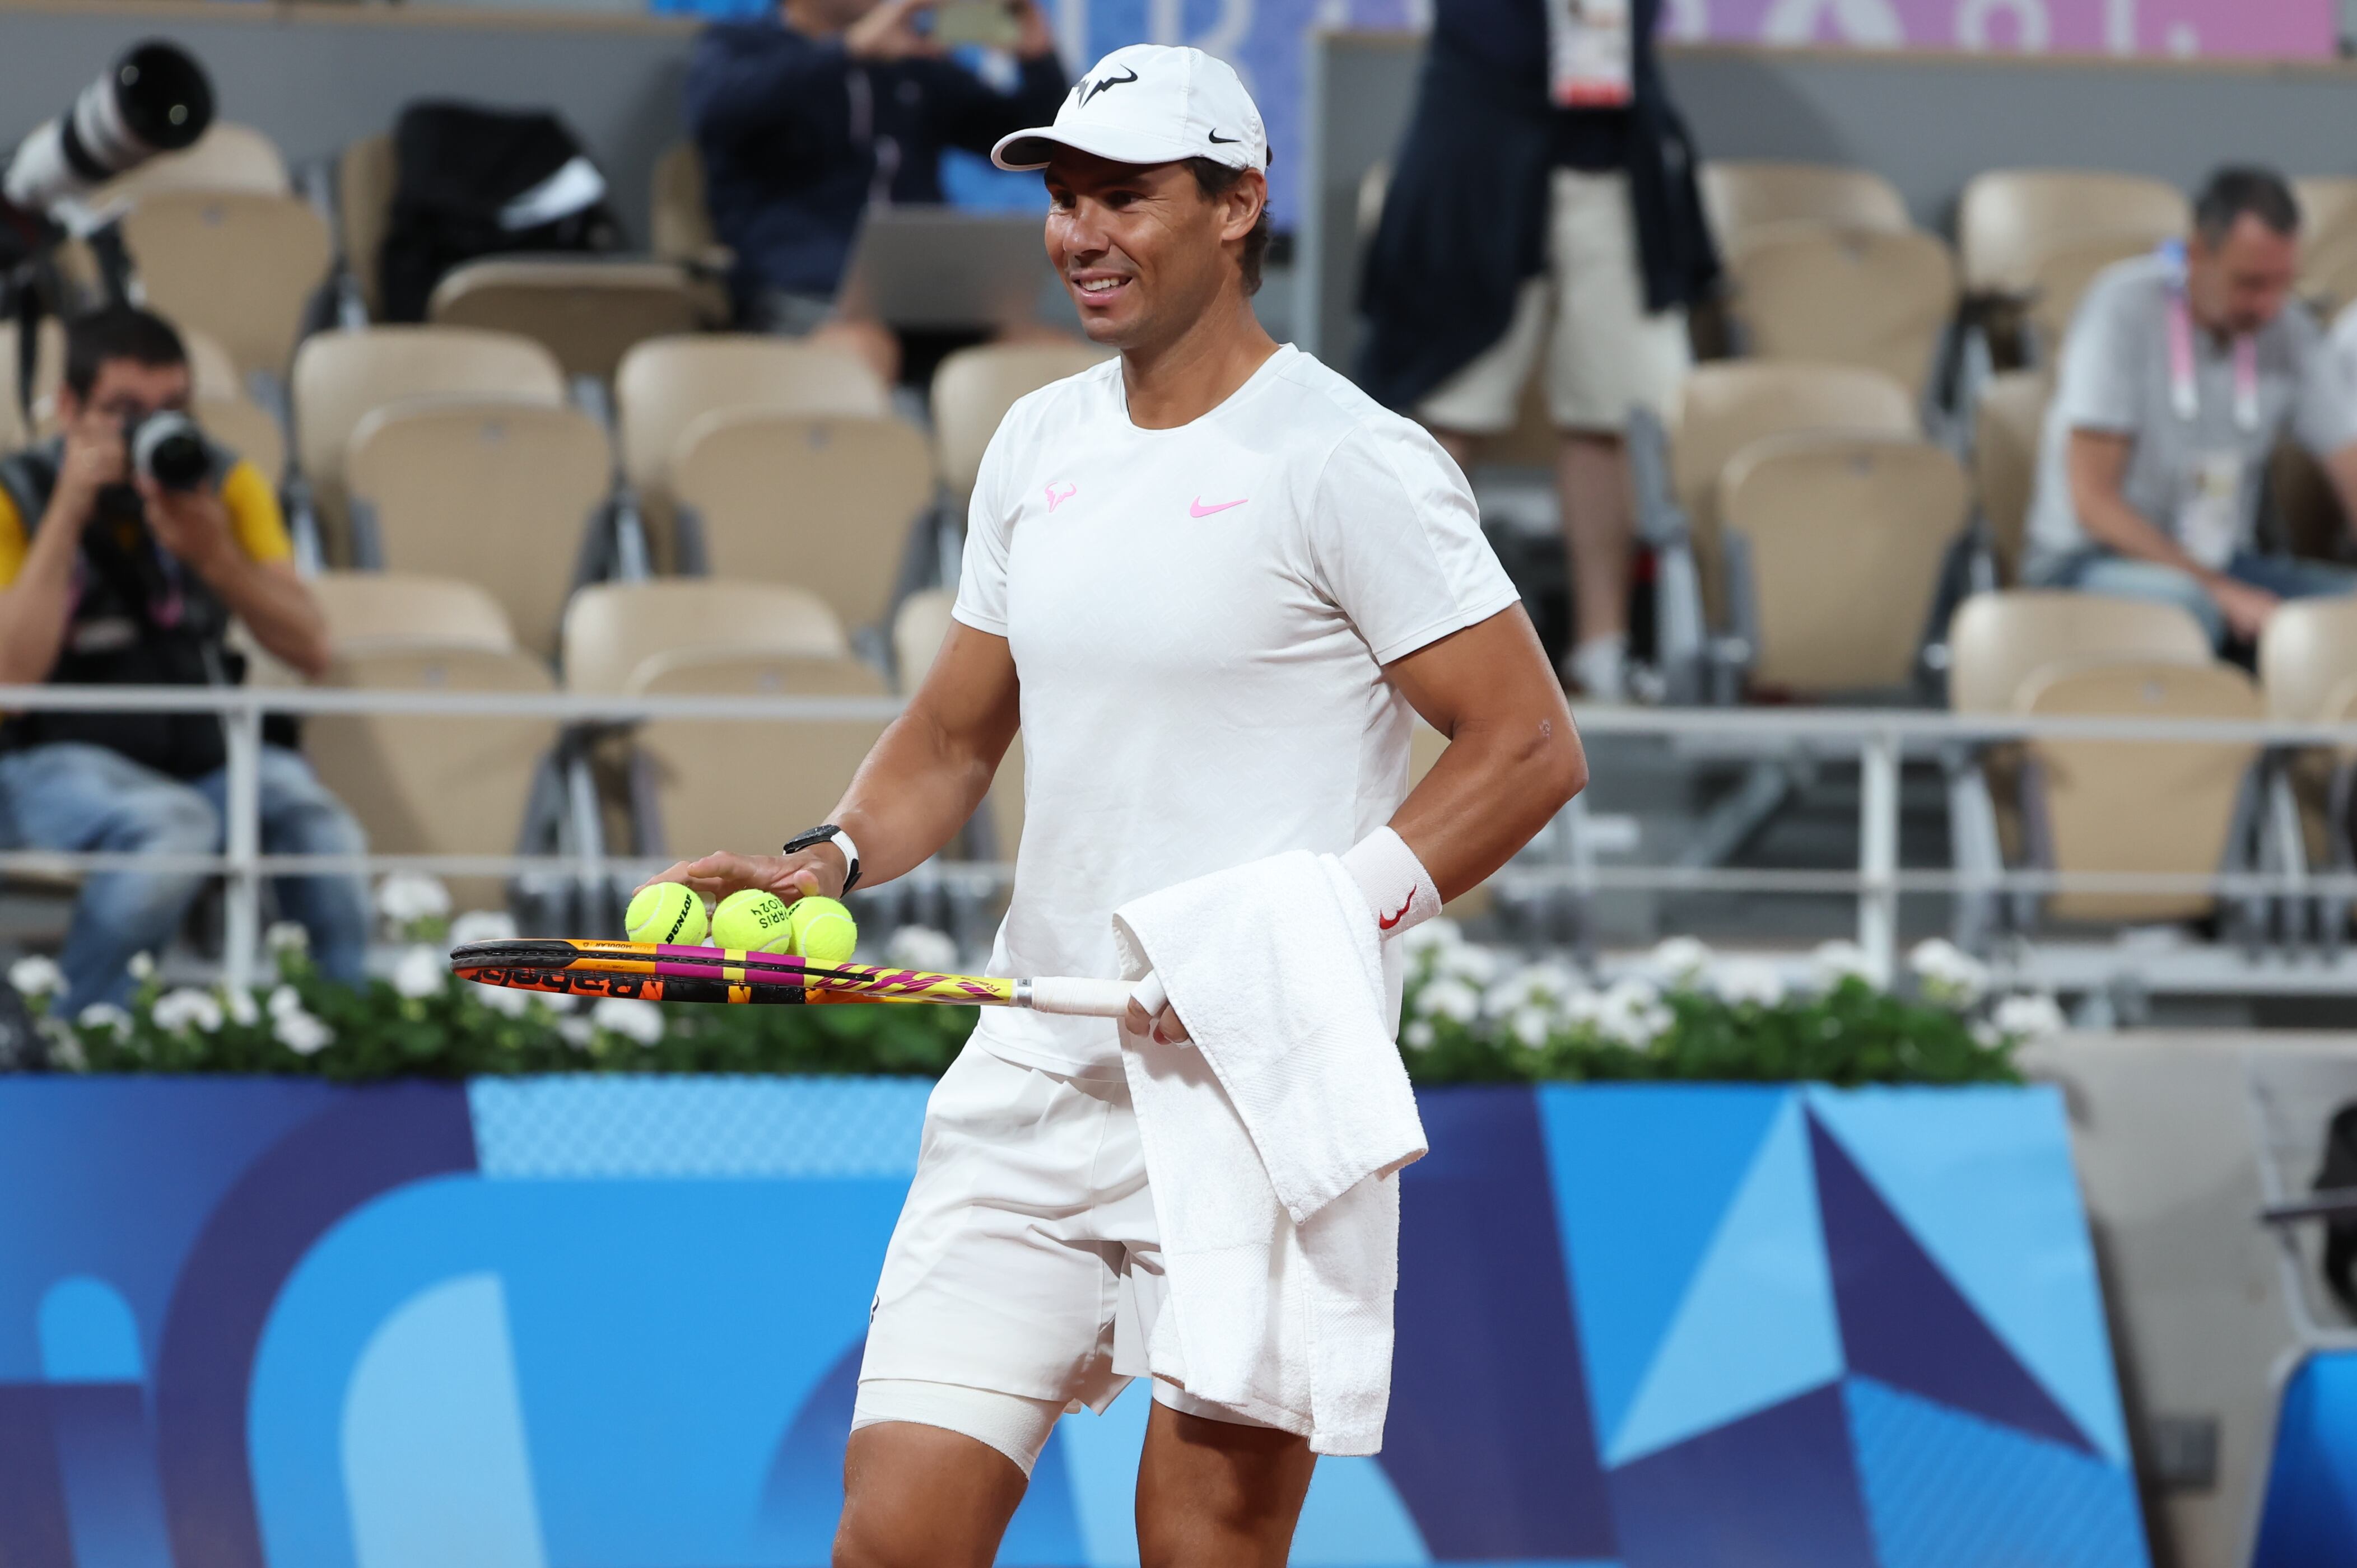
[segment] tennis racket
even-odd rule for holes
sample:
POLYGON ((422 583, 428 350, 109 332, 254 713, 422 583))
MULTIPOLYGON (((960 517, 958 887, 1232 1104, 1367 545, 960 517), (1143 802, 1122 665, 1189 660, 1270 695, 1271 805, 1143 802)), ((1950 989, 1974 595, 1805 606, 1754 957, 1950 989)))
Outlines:
POLYGON ((1132 987, 1130 983, 1082 978, 1020 979, 949 974, 863 965, 819 965, 793 957, 699 946, 559 939, 516 939, 464 944, 450 954, 453 970, 462 979, 511 988, 592 996, 621 996, 657 1001, 782 1004, 891 1003, 1019 1007, 1058 1015, 1118 1017, 1127 1009, 1132 987))

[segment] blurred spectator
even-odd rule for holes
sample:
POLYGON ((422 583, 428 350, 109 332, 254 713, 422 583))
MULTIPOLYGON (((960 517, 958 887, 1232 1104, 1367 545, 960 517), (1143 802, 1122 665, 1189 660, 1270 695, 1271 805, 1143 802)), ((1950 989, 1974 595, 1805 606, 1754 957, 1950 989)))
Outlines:
POLYGON ((2089 288, 2062 345, 2057 390, 2046 417, 2024 575, 2029 584, 2177 603, 2200 618, 2216 643, 2255 639, 2282 598, 2357 591, 2357 575, 2337 565, 2258 553, 2255 534, 2267 458, 2287 428, 2321 460, 2346 510, 2357 492, 2357 401, 2342 382, 2314 318, 2291 295, 2298 271, 2298 207, 2287 183, 2268 170, 2226 167, 2213 175, 2197 199, 2191 236, 2106 270, 2089 288))
POLYGON ((1423 419, 1463 467, 1477 437, 1510 430, 1533 368, 1544 357, 1546 405, 1562 435, 1555 476, 1575 581, 1577 637, 1565 674, 1592 697, 1617 701, 1623 693, 1632 511, 1620 435, 1633 407, 1666 413, 1690 361, 1685 309, 1715 283, 1719 264, 1701 209, 1690 136, 1670 103, 1652 43, 1661 0, 1437 0, 1417 105, 1400 153, 1368 262, 1361 303, 1369 326, 1357 379, 1383 402, 1423 419))
MULTIPOLYGON (((252 463, 214 446, 210 477, 190 489, 167 490, 130 467, 129 436, 142 420, 188 407, 192 382, 183 346, 171 326, 145 311, 113 307, 70 324, 58 412, 64 434, 0 462, 0 684, 191 685, 234 683, 243 671, 225 636, 233 617, 271 653, 307 675, 324 671, 329 654, 324 618, 293 565, 289 537, 270 481, 252 463)), ((59 851, 211 854, 222 850, 226 748, 221 721, 210 714, 17 714, 0 726, 0 814, 23 843, 59 851)), ((131 956, 165 948, 206 880, 200 874, 106 872, 86 880, 62 955, 68 1009, 125 998, 131 956)), ((260 768, 263 848, 275 854, 359 854, 366 847, 359 826, 288 745, 264 744, 260 768)), ((368 933, 367 893, 355 877, 285 878, 277 889, 284 912, 308 927, 320 966, 337 978, 360 979, 368 933)))
POLYGON ((922 204, 942 202, 941 153, 950 145, 985 155, 999 136, 1052 119, 1068 87, 1046 18, 1033 0, 1006 0, 1017 29, 1016 82, 1006 93, 952 60, 925 30, 936 0, 785 0, 773 18, 709 27, 697 45, 685 87, 687 118, 704 163, 708 203, 717 237, 737 253, 735 286, 741 318, 766 330, 833 338, 867 357, 888 382, 897 379, 899 345, 880 322, 835 318, 833 305, 861 216, 872 203, 922 204))

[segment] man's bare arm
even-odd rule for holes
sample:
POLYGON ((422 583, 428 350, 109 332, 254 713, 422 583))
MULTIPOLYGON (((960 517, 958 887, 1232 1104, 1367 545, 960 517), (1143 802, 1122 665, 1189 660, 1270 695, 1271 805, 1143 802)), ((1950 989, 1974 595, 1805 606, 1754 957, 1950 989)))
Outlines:
POLYGON ((2237 635, 2255 639, 2277 604, 2276 596, 2199 564, 2172 538, 2127 504, 2122 487, 2133 447, 2132 437, 2075 427, 2070 434, 2065 461, 2072 504, 2084 532, 2096 542, 2122 555, 2169 566, 2194 577, 2218 606, 2237 635))
MULTIPOLYGON (((852 838, 861 856, 863 886, 889 881, 920 864, 948 843, 977 810, 1017 728, 1019 687, 1007 640, 954 622, 932 666, 905 711, 887 728, 856 772, 831 820, 852 838)), ((716 897, 747 887, 769 889, 789 899, 809 893, 839 896, 849 866, 831 843, 789 856, 718 854, 675 865, 653 880, 683 881, 716 897)), ((781 834, 809 824, 780 824, 781 834)))
POLYGON ((1445 900, 1475 887, 1526 844, 1587 781, 1587 764, 1562 691, 1524 610, 1518 605, 1387 665, 1384 674, 1423 718, 1450 740, 1437 762, 1394 814, 1390 824, 1421 861, 1445 900))

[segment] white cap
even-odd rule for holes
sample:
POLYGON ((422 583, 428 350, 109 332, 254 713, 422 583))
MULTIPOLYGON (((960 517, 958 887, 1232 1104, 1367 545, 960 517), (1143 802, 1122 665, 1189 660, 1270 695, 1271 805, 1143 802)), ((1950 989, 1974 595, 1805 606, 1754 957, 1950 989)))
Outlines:
POLYGON ((1003 169, 1026 170, 1046 166, 1054 143, 1121 163, 1150 165, 1202 157, 1236 168, 1265 169, 1270 159, 1264 119, 1233 70, 1224 62, 1193 48, 1140 44, 1112 51, 1075 83, 1050 126, 1021 130, 1001 139, 993 149, 993 161, 1003 169))

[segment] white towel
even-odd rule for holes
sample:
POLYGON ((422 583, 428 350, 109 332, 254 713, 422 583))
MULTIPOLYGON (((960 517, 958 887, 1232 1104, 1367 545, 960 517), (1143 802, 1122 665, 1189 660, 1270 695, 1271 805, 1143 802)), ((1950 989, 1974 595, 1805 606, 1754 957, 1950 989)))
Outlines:
POLYGON ((1123 1058, 1137 1114, 1161 1237, 1169 1294, 1147 1349, 1151 1369, 1198 1396, 1308 1437, 1316 1453, 1345 1455, 1379 1452, 1389 1392, 1399 1214, 1396 1171, 1427 1151, 1412 1091, 1391 1035, 1377 935, 1360 888, 1336 857, 1293 852, 1179 885, 1124 905, 1114 920, 1126 978, 1157 972, 1192 1040, 1172 1047, 1125 1031, 1123 1058))

